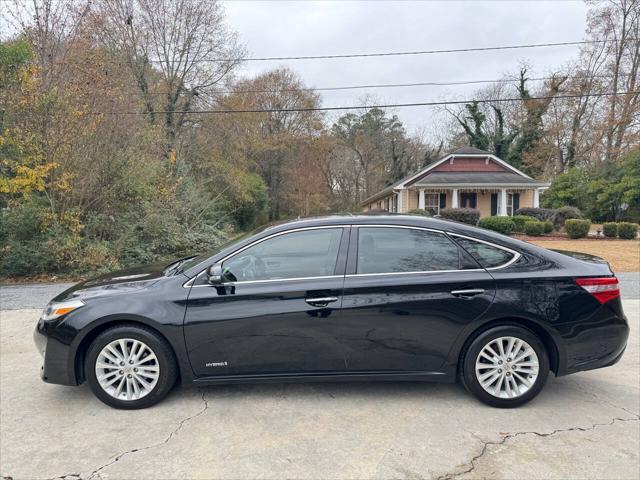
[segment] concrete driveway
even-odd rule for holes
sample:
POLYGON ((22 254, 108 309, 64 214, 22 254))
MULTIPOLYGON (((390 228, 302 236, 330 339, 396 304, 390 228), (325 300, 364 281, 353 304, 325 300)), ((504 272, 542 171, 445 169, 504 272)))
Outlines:
MULTIPOLYGON (((640 413, 639 300, 623 301, 632 329, 630 344, 621 362, 613 367, 550 380, 541 395, 527 406, 513 410, 498 410, 482 405, 457 385, 399 383, 244 385, 176 390, 155 408, 139 411, 117 411, 97 401, 85 385, 77 388, 43 384, 38 377, 40 359, 32 343, 31 334, 40 311, 35 309, 2 310, 0 320, 0 470, 3 479, 90 479, 200 479, 287 478, 306 479, 381 478, 432 479, 469 478, 586 478, 637 479, 640 471, 640 413)), ((24 286, 24 299, 34 298, 24 286)))

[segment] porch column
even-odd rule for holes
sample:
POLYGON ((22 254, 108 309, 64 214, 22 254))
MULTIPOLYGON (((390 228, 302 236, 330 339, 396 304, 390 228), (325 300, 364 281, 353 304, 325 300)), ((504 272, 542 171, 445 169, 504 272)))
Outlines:
POLYGON ((539 208, 539 201, 540 193, 540 189, 536 188, 534 191, 533 202, 533 208, 539 208))
POLYGON ((501 216, 507 216, 507 192, 506 188, 502 188, 500 194, 500 206, 498 211, 498 215, 501 216))
POLYGON ((425 209, 425 193, 423 189, 422 188, 419 192, 418 208, 421 209, 425 209))
POLYGON ((452 199, 451 208, 458 208, 458 189, 454 188, 453 190, 452 188, 452 199))
POLYGON ((403 190, 400 190, 397 194, 396 213, 403 213, 402 191, 403 190))

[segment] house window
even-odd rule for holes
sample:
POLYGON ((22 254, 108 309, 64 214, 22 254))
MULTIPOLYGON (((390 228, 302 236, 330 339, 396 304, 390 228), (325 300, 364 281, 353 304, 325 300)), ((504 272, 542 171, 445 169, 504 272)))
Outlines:
POLYGON ((514 195, 512 194, 507 194, 507 215, 509 216, 513 216, 514 208, 513 210, 514 202, 514 195))
POLYGON ((425 210, 429 211, 433 215, 439 214, 439 203, 440 205, 439 199, 440 197, 438 193, 425 193, 425 210))

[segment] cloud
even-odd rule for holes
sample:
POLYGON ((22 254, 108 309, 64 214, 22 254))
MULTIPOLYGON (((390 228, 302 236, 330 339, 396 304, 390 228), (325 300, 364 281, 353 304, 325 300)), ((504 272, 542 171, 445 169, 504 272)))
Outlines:
MULTIPOLYGON (((583 2, 535 1, 396 2, 378 1, 363 2, 331 1, 317 2, 295 1, 240 1, 225 3, 229 24, 239 33, 251 56, 287 56, 379 52, 575 41, 584 38, 586 7, 583 2)), ((503 75, 516 73, 523 61, 532 66, 535 75, 543 76, 559 68, 578 55, 578 46, 416 56, 274 62, 246 62, 239 75, 251 76, 285 63, 298 73, 309 87, 326 87, 346 85, 496 79, 503 75)), ((437 87, 436 86, 322 92, 324 106, 352 105, 367 94, 387 103, 469 98, 477 86, 437 87)), ((395 111, 411 132, 432 124, 438 114, 434 108, 403 108, 395 111)))

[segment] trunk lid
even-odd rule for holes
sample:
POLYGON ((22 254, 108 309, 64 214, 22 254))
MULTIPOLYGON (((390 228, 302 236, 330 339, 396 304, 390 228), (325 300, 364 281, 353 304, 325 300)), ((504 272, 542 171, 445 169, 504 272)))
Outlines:
POLYGON ((567 250, 551 249, 551 251, 570 257, 582 263, 585 267, 589 267, 585 273, 587 275, 595 275, 612 276, 614 274, 608 262, 603 258, 593 255, 580 252, 570 251, 567 250))

